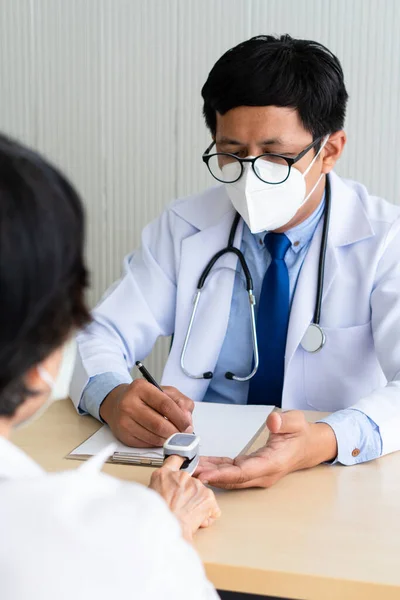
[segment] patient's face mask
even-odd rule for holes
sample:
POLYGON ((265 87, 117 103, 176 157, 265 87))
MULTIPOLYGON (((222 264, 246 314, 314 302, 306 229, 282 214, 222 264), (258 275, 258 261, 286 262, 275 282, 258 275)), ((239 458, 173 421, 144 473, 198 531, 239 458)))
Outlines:
POLYGON ((77 350, 75 338, 72 338, 64 345, 62 357, 57 377, 54 379, 50 373, 41 365, 37 366, 39 374, 42 379, 51 389, 50 398, 50 402, 66 399, 69 394, 69 390, 75 363, 77 350))
MULTIPOLYGON (((310 197, 318 185, 323 175, 322 173, 310 192, 306 196, 306 177, 328 140, 329 134, 323 141, 319 150, 303 174, 292 165, 289 176, 283 183, 275 184, 266 183, 257 176, 249 163, 244 164, 244 171, 239 180, 233 183, 226 183, 225 187, 234 207, 247 224, 252 233, 258 233, 264 231, 273 231, 286 225, 295 215, 300 208, 310 197)), ((267 181, 282 181, 287 173, 287 166, 266 161, 257 160, 257 167, 260 176, 267 181)), ((235 169, 235 164, 228 163, 221 169, 227 179, 232 178, 229 169, 235 169)))
POLYGON ((29 417, 15 426, 15 429, 22 428, 36 420, 42 415, 53 402, 67 398, 69 394, 69 390, 75 364, 77 349, 75 336, 64 345, 62 352, 63 352, 57 377, 55 379, 42 365, 38 365, 37 368, 39 375, 43 381, 50 389, 50 395, 41 407, 29 417))

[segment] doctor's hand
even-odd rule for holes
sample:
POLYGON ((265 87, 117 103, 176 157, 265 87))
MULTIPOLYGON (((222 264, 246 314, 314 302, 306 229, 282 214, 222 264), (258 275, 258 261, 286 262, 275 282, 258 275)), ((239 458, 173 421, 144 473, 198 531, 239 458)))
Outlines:
POLYGON ((228 489, 237 489, 253 487, 259 487, 266 488, 271 486, 287 474, 291 472, 312 467, 326 461, 333 460, 337 455, 337 444, 335 435, 330 426, 324 423, 308 423, 301 411, 290 411, 282 413, 272 412, 267 419, 267 426, 270 432, 268 441, 266 445, 252 454, 245 456, 240 456, 233 460, 228 458, 202 457, 198 468, 195 474, 200 480, 213 486, 228 489))
POLYGON ((192 432, 192 412, 194 408, 194 402, 179 392, 175 387, 164 387, 164 393, 143 379, 137 379, 129 385, 125 384, 118 386, 105 398, 100 408, 100 416, 109 426, 116 437, 128 446, 141 447, 157 447, 162 446, 168 437, 179 432, 192 432))
POLYGON ((192 478, 189 474, 179 470, 185 459, 178 456, 171 456, 165 460, 162 467, 153 472, 149 487, 159 493, 164 499, 181 524, 183 535, 188 542, 192 541, 193 534, 201 527, 208 527, 219 517, 221 513, 214 494, 211 490, 207 488, 197 479, 192 478))

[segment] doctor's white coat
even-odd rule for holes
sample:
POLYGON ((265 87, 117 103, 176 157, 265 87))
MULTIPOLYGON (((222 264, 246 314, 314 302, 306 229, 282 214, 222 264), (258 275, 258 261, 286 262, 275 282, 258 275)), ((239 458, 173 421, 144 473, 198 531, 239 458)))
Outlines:
MULTIPOLYGON (((359 408, 378 424, 382 438, 383 454, 400 449, 400 209, 379 198, 370 196, 364 186, 351 181, 344 181, 331 172, 332 207, 326 257, 321 323, 326 335, 326 344, 320 352, 311 355, 302 349, 300 342, 313 316, 316 295, 318 264, 322 230, 322 220, 317 228, 300 273, 292 305, 286 346, 284 387, 282 405, 284 409, 315 409, 323 411, 335 411, 353 406, 359 408)), ((159 336, 174 335, 174 342, 164 370, 162 383, 175 386, 197 402, 204 398, 210 380, 196 380, 186 377, 180 366, 180 355, 192 308, 192 302, 198 279, 209 259, 226 245, 234 216, 234 210, 223 186, 217 186, 197 195, 176 201, 155 221, 144 229, 141 248, 126 259, 124 276, 106 295, 94 312, 94 321, 79 338, 80 355, 72 386, 72 399, 77 406, 89 377, 106 372, 116 372, 127 382, 132 381, 129 372, 136 360, 144 360, 159 336)), ((203 293, 186 357, 187 370, 196 373, 214 370, 227 329, 237 258, 231 254, 221 259, 203 293)), ((240 223, 234 244, 240 248, 243 227, 240 223)))
POLYGON ((47 474, 18 448, 0 436, 0 600, 188 600, 217 600, 218 595, 207 580, 201 563, 193 548, 182 538, 180 527, 164 502, 156 493, 140 485, 124 482, 100 473, 101 466, 108 457, 107 452, 90 460, 78 469, 61 473, 47 474))

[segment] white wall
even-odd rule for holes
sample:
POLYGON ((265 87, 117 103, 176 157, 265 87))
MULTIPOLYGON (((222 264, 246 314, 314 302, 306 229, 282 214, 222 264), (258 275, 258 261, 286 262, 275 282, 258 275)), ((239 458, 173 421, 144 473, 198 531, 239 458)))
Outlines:
MULTIPOLYGON (((201 154, 210 140, 202 120, 200 90, 212 65, 225 50, 248 37, 261 33, 284 33, 320 41, 336 53, 342 62, 350 95, 347 123, 349 142, 339 169, 340 173, 362 181, 374 192, 400 204, 399 121, 400 117, 400 1, 396 0, 0 0, 0 128, 42 150, 68 172, 85 199, 89 221, 88 258, 92 273, 90 300, 93 304, 106 287, 119 275, 122 257, 138 244, 142 226, 157 215, 171 198, 204 188, 210 180, 201 161, 201 154)), ((149 365, 159 375, 166 348, 165 344, 155 352, 149 365)))

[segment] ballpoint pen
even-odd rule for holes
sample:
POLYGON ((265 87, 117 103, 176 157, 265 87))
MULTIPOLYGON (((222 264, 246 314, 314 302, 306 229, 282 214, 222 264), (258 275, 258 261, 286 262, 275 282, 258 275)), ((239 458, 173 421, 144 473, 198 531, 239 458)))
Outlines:
POLYGON ((162 388, 160 386, 154 378, 140 361, 138 361, 135 363, 138 369, 146 380, 147 381, 158 389, 163 392, 162 388))
MULTIPOLYGON (((148 382, 153 385, 159 390, 164 393, 166 393, 164 391, 142 363, 140 361, 136 361, 135 365, 146 380, 148 382)), ((164 416, 164 418, 166 418, 167 419, 168 418, 164 416)))

